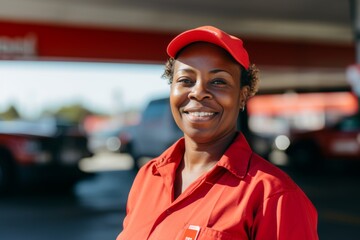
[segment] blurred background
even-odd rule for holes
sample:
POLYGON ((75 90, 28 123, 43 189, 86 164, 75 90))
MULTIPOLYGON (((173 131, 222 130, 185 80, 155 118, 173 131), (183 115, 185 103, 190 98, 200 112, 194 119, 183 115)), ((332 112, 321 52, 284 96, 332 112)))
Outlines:
POLYGON ((249 101, 246 110, 239 116, 239 127, 247 136, 254 150, 288 173, 308 195, 319 212, 319 239, 359 239, 360 235, 360 118, 359 109, 360 79, 359 54, 360 4, 358 0, 331 1, 291 0, 218 1, 110 0, 0 0, 0 239, 71 239, 75 240, 114 239, 121 230, 128 192, 138 168, 150 158, 156 156, 182 135, 172 120, 167 101, 169 86, 161 77, 166 59, 166 46, 175 35, 184 30, 202 25, 214 25, 243 39, 252 61, 261 69, 261 80, 259 93, 249 101))

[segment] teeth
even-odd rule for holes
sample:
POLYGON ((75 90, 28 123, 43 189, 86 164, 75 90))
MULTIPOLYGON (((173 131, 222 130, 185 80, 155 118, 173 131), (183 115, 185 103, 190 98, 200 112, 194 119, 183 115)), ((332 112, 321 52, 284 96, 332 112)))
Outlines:
POLYGON ((190 112, 189 114, 193 116, 198 117, 211 116, 215 114, 212 112, 190 112))

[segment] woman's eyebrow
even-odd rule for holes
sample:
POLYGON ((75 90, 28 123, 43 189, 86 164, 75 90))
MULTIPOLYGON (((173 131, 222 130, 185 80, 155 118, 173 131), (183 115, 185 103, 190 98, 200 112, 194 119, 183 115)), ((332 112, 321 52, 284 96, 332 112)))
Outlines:
POLYGON ((189 68, 182 68, 178 69, 175 73, 181 72, 190 73, 194 73, 195 71, 189 68))
POLYGON ((228 70, 220 69, 214 69, 209 72, 211 73, 216 73, 223 72, 231 75, 230 72, 226 71, 228 70))
MULTIPOLYGON (((186 67, 178 69, 176 72, 173 73, 188 73, 188 74, 196 72, 195 71, 195 70, 191 68, 184 68, 186 67)), ((209 73, 214 74, 222 72, 231 75, 231 73, 224 69, 213 69, 209 71, 209 73)))

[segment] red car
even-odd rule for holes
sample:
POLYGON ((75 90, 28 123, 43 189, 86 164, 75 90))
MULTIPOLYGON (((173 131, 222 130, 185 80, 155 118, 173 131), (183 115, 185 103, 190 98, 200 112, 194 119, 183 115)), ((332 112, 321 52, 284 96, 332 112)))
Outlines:
POLYGON ((300 168, 308 168, 322 167, 331 160, 352 163, 360 162, 360 114, 346 117, 333 126, 319 130, 299 133, 293 133, 290 138, 291 143, 289 147, 286 151, 289 157, 290 164, 300 168))
POLYGON ((0 193, 19 186, 30 185, 44 186, 45 185, 61 187, 71 187, 74 183, 87 175, 79 169, 78 163, 82 158, 91 156, 92 154, 87 147, 87 136, 75 125, 58 123, 45 121, 41 122, 30 122, 18 120, 16 121, 0 121, 0 193))

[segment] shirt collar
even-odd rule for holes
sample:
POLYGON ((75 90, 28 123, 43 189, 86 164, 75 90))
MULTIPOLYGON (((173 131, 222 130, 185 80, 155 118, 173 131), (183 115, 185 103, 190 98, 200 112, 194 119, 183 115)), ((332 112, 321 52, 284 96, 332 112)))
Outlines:
POLYGON ((162 176, 166 175, 175 171, 177 167, 180 163, 183 157, 185 150, 185 142, 184 138, 181 138, 161 154, 160 156, 155 159, 155 163, 152 168, 152 173, 155 175, 162 175, 162 176))
POLYGON ((238 133, 231 145, 228 148, 218 162, 217 165, 225 168, 237 177, 240 178, 244 178, 246 175, 251 157, 253 153, 243 134, 242 133, 238 133))
MULTIPOLYGON (((243 134, 239 132, 232 143, 225 152, 216 165, 226 169, 234 175, 239 178, 244 178, 248 170, 248 167, 252 153, 253 153, 243 134)), ((182 138, 165 151, 157 158, 155 160, 155 164, 153 165, 152 172, 155 175, 161 175, 163 176, 168 174, 174 172, 177 167, 182 159, 185 149, 185 143, 184 138, 182 138)))

